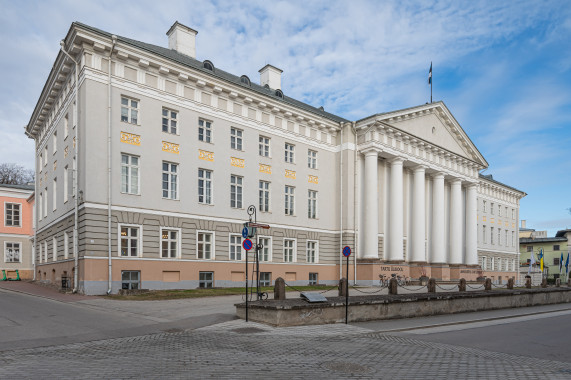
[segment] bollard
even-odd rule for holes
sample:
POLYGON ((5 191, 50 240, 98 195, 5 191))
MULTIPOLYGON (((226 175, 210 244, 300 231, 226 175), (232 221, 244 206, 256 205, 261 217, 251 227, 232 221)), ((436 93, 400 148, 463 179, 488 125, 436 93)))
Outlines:
POLYGON ((461 278, 459 282, 458 287, 459 292, 465 292, 466 290, 466 280, 463 278, 461 278))
POLYGON ((283 278, 279 277, 275 280, 274 291, 274 300, 285 300, 286 298, 285 286, 285 282, 283 278))
POLYGON ((340 297, 346 297, 348 292, 348 281, 346 278, 342 278, 339 282, 338 291, 340 293, 338 293, 340 297))
POLYGON ((436 280, 434 278, 430 278, 428 282, 427 289, 428 287, 428 293, 436 293, 436 280))
POLYGON ((491 279, 487 278, 485 281, 485 291, 491 291, 492 289, 492 283, 491 279))
POLYGON ((560 287, 561 285, 561 279, 559 278, 557 278, 555 284, 556 287, 560 287))
POLYGON ((507 285, 507 289, 513 289, 514 285, 514 280, 513 278, 509 278, 508 281, 507 285))
POLYGON ((531 279, 530 277, 526 277, 526 280, 525 287, 529 289, 531 288, 531 279))
POLYGON ((541 283, 541 287, 544 288, 548 287, 547 286, 547 279, 545 278, 543 278, 541 283))
POLYGON ((398 283, 396 278, 391 278, 389 282, 389 294, 393 295, 397 295, 398 293, 398 283))

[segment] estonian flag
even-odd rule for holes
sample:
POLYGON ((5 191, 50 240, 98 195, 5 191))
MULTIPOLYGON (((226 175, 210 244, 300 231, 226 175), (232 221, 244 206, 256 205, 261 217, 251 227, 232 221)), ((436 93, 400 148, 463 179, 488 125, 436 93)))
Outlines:
POLYGON ((431 61, 431 65, 429 70, 428 79, 428 84, 432 84, 432 63, 431 61))

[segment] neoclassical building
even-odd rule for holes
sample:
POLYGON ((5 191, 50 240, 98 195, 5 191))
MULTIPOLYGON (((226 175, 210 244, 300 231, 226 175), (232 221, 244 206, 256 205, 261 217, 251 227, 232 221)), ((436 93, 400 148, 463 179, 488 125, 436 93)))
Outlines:
POLYGON ((197 32, 177 22, 168 31, 168 48, 114 35, 80 23, 72 24, 25 131, 36 143, 37 226, 34 263, 37 278, 57 282, 63 277, 73 278, 72 285, 79 292, 98 294, 132 288, 161 289, 243 285, 247 271, 241 233, 249 204, 257 207, 257 220, 272 227, 259 232, 261 281, 267 285, 282 276, 288 284, 335 284, 345 271, 342 247, 351 246, 350 280, 360 284, 379 284, 379 275, 397 273, 416 279, 423 274, 445 280, 474 279, 482 274, 500 281, 515 276, 518 246, 511 236, 517 236, 519 201, 526 194, 479 173, 489 166, 442 101, 375 115, 354 122, 291 98, 281 88, 281 70, 269 64, 261 68, 259 84, 244 75, 235 75, 218 68, 212 61, 196 59, 197 32), (503 217, 489 217, 498 206, 503 217))

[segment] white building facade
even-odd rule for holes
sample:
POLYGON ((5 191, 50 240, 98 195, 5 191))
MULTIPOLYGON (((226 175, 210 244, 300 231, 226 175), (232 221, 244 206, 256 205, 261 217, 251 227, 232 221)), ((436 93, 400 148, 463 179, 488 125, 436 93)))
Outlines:
MULTIPOLYGON (((257 237, 262 245, 260 275, 265 285, 281 276, 288 284, 337 283, 343 269, 342 247, 352 246, 351 280, 364 284, 378 283, 380 273, 399 273, 415 278, 423 274, 446 280, 480 276, 480 246, 494 253, 497 247, 480 243, 479 231, 482 215, 478 206, 482 196, 500 199, 516 211, 524 193, 491 180, 492 192, 478 172, 488 165, 442 101, 379 115, 353 122, 290 98, 281 91, 281 70, 268 64, 260 70, 260 85, 216 68, 212 62, 196 60, 196 31, 176 22, 169 31, 168 49, 113 35, 79 23, 73 23, 29 123, 26 134, 36 140, 37 201, 36 271, 40 278, 73 277, 74 288, 92 295, 132 288, 160 289, 242 285, 246 274, 241 232, 248 205, 256 205, 258 221, 272 226, 257 237)), ((504 247, 497 254, 517 256, 517 247, 504 247)))

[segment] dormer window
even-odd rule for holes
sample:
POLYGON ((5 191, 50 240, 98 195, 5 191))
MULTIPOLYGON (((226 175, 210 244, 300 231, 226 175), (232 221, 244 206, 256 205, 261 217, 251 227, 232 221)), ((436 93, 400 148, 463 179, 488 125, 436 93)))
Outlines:
POLYGON ((275 95, 280 98, 283 99, 284 97, 283 92, 279 89, 278 89, 275 91, 275 95))
POLYGON ((210 71, 214 72, 214 66, 212 62, 208 60, 205 60, 203 63, 203 68, 204 68, 210 71))
POLYGON ((252 85, 250 80, 246 75, 242 75, 240 78, 240 82, 248 86, 252 85))

